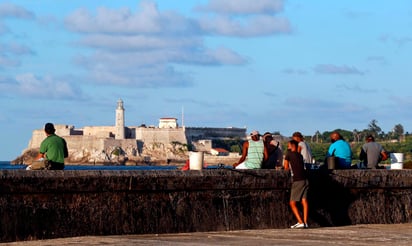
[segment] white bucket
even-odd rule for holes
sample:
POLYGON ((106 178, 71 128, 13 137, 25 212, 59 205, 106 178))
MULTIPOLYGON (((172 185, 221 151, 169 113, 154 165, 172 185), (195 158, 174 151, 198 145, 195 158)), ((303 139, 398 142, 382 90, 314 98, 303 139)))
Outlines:
POLYGON ((403 169, 403 163, 392 163, 390 167, 391 170, 403 169))
POLYGON ((403 163, 404 155, 403 153, 390 153, 391 164, 392 163, 394 164, 399 163, 403 163))
POLYGON ((190 152, 189 155, 189 169, 192 170, 202 170, 203 166, 204 158, 204 152, 190 152))

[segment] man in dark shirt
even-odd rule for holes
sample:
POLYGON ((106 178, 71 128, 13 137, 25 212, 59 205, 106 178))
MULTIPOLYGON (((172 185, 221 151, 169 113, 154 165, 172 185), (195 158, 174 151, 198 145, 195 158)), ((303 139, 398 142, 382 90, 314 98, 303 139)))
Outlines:
POLYGON ((284 165, 285 170, 291 170, 292 180, 291 194, 290 201, 290 205, 293 213, 298 221, 295 225, 291 226, 291 228, 308 228, 307 220, 308 218, 308 210, 307 193, 309 188, 309 184, 305 173, 303 157, 298 151, 298 143, 295 139, 288 142, 288 150, 285 156, 284 165), (297 207, 295 202, 301 202, 303 209, 303 221, 297 207))

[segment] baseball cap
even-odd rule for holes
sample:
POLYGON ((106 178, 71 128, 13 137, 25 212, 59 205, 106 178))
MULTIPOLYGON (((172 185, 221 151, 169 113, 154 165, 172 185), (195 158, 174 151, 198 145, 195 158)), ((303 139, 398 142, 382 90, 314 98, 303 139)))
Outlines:
POLYGON ((250 135, 251 136, 260 135, 258 131, 256 130, 255 130, 251 132, 250 135))

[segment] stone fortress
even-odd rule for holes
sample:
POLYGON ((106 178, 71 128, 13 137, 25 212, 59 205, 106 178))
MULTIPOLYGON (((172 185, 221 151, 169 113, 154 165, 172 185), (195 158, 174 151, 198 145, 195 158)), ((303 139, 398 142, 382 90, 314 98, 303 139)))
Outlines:
MULTIPOLYGON (((213 155, 219 155, 219 152, 212 150, 212 141, 218 139, 237 139, 242 140, 246 139, 246 128, 238 128, 230 127, 224 128, 194 127, 178 126, 176 118, 160 118, 158 127, 141 125, 142 126, 125 126, 125 111, 123 101, 119 98, 115 112, 115 126, 86 126, 81 129, 77 129, 71 125, 63 125, 55 124, 56 134, 64 138, 68 144, 69 156, 65 162, 69 164, 115 164, 119 165, 156 164, 168 164, 171 162, 184 162, 188 157, 188 150, 201 151, 213 155)), ((12 162, 19 164, 30 164, 35 154, 37 153, 41 143, 45 137, 44 129, 38 129, 33 131, 32 137, 26 150, 24 150, 22 155, 12 162)), ((239 153, 225 153, 233 159, 239 158, 239 153)))

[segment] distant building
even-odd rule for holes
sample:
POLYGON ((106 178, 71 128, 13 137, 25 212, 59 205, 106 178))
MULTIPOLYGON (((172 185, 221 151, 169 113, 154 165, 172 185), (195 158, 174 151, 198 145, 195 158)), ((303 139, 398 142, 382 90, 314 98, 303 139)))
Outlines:
POLYGON ((228 156, 230 152, 228 150, 221 148, 212 148, 210 151, 211 154, 215 156, 228 156))
POLYGON ((159 123, 159 128, 178 128, 177 119, 175 118, 160 118, 159 123))
MULTIPOLYGON (((160 118, 158 127, 146 127, 145 125, 137 126, 125 126, 125 111, 123 101, 119 98, 115 112, 115 126, 86 126, 81 129, 75 129, 74 126, 68 125, 55 124, 56 134, 65 138, 68 143, 69 149, 106 150, 111 147, 116 146, 130 150, 129 153, 140 153, 143 145, 148 146, 162 144, 166 146, 172 143, 192 144, 196 150, 210 152, 212 148, 212 141, 218 139, 222 140, 227 139, 237 139, 241 140, 246 139, 246 128, 236 128, 232 127, 224 128, 196 127, 178 127, 177 118, 170 117, 160 118)), ((41 141, 45 138, 44 129, 33 130, 32 140, 31 138, 28 148, 39 148, 41 141)))

